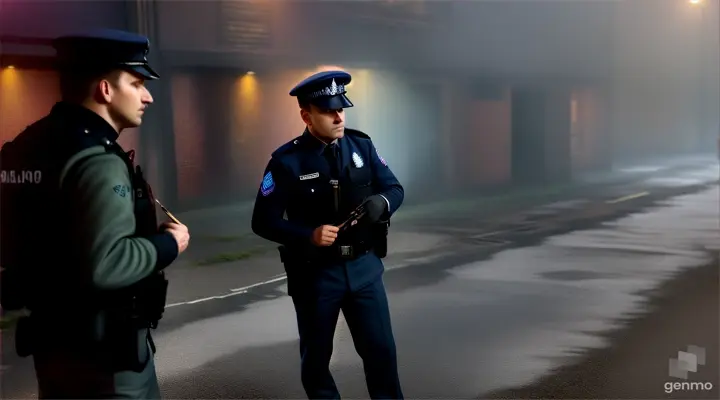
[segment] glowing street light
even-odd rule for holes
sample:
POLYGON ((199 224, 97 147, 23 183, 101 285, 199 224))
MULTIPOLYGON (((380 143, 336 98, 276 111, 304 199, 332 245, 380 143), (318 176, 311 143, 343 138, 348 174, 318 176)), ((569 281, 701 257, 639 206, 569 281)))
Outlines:
POLYGON ((701 4, 703 0, 688 0, 691 5, 699 5, 701 4))

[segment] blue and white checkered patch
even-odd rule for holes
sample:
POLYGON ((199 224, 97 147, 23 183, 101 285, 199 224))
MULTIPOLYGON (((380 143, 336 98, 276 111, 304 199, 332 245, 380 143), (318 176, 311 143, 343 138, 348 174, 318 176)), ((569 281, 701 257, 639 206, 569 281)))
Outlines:
POLYGON ((275 187, 275 183, 272 176, 272 173, 269 171, 263 178, 261 188, 261 192, 263 196, 266 196, 273 192, 273 191, 275 187))

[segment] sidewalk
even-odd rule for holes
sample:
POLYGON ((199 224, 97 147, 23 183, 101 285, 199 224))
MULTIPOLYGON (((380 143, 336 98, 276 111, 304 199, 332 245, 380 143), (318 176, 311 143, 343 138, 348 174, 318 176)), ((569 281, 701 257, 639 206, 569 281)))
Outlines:
MULTIPOLYGON (((609 171, 577 174, 571 183, 546 186, 542 185, 510 188, 504 191, 491 194, 480 194, 459 196, 436 202, 404 206, 392 217, 393 232, 412 231, 417 229, 417 223, 428 220, 463 218, 471 213, 475 218, 502 212, 511 212, 515 209, 565 199, 597 186, 628 184, 646 179, 666 171, 694 168, 718 161, 710 156, 700 156, 690 157, 684 156, 671 159, 665 159, 634 166, 621 165, 613 168, 609 171)), ((260 238, 251 231, 251 218, 254 201, 247 201, 223 206, 196 210, 175 214, 179 219, 189 227, 192 239, 190 248, 183 256, 183 264, 196 265, 212 265, 241 260, 275 251, 276 245, 260 238)))
MULTIPOLYGON (((467 218, 471 213, 473 218, 483 218, 500 213, 512 213, 514 210, 568 198, 580 185, 558 185, 546 187, 517 188, 501 193, 479 197, 452 198, 444 201, 400 208, 392 220, 390 243, 394 251, 418 251, 419 243, 431 240, 417 232, 422 229, 419 224, 439 219, 450 221, 455 218, 467 218)), ((254 234, 250 228, 253 203, 241 203, 235 205, 213 209, 200 210, 190 215, 177 215, 189 228, 192 236, 190 249, 182 256, 181 266, 208 266, 261 257, 270 253, 273 258, 277 258, 275 252, 277 245, 254 234)))
POLYGON ((684 271, 652 292, 646 304, 649 310, 646 314, 625 322, 622 327, 605 335, 610 343, 608 347, 591 350, 577 357, 576 362, 559 368, 553 374, 546 376, 527 386, 502 390, 482 395, 480 399, 660 399, 664 398, 681 399, 717 399, 720 393, 718 354, 720 354, 719 309, 718 296, 720 292, 718 255, 716 252, 711 263, 684 271), (669 360, 678 357, 678 351, 686 351, 689 344, 705 348, 705 362, 697 366, 697 372, 689 372, 687 380, 669 377, 669 360))

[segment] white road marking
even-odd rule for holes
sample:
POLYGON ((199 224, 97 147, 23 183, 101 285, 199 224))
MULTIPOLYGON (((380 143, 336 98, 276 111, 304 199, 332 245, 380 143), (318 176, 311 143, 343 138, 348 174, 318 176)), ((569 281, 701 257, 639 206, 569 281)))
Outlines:
POLYGON ((619 203, 621 202, 630 200, 646 196, 650 194, 649 192, 645 191, 643 192, 642 192, 625 196, 611 200, 610 200, 605 203, 612 204, 619 203))
MULTIPOLYGON (((191 305, 211 300, 228 298, 229 297, 247 293, 248 290, 258 287, 286 280, 287 278, 286 274, 281 274, 270 279, 240 288, 230 289, 230 293, 222 295, 218 295, 201 298, 189 301, 179 302, 166 305, 166 308, 174 307, 184 305, 191 305)), ((386 265, 386 270, 396 269, 408 267, 418 261, 426 261, 440 258, 440 254, 436 256, 424 257, 420 259, 407 260, 392 266, 386 265)), ((649 195, 649 192, 642 192, 630 195, 607 201, 608 204, 613 204, 649 195)), ((473 238, 480 239, 487 236, 490 236, 510 231, 513 229, 482 233, 478 235, 473 236, 473 238)), ((549 204, 541 207, 546 207, 552 204, 549 204)), ((443 253, 442 255, 447 255, 443 253)))
MULTIPOLYGON (((281 274, 270 279, 240 288, 230 289, 230 293, 206 297, 188 301, 174 303, 166 305, 167 308, 185 305, 191 305, 211 300, 228 298, 229 297, 247 293, 250 289, 286 280, 287 278, 286 274, 281 274)), ((386 265, 385 271, 407 267, 422 261, 429 261, 446 256, 453 253, 451 252, 443 252, 433 256, 411 259, 392 265, 386 265)))
POLYGON ((211 296, 190 301, 174 303, 166 305, 166 309, 167 308, 183 305, 187 305, 194 304, 207 301, 210 300, 217 299, 221 299, 245 293, 246 292, 234 292, 223 295, 211 296))
POLYGON ((215 299, 221 299, 233 296, 247 293, 248 290, 257 287, 273 283, 282 281, 287 279, 287 275, 283 274, 268 280, 243 287, 229 290, 232 292, 224 295, 219 295, 207 297, 189 301, 173 303, 166 306, 166 308, 178 306, 183 305, 189 305, 207 301, 215 299))
POLYGON ((288 279, 287 278, 286 274, 280 274, 268 280, 250 285, 244 287, 233 289, 229 289, 233 292, 247 292, 247 290, 260 286, 281 281, 288 279))

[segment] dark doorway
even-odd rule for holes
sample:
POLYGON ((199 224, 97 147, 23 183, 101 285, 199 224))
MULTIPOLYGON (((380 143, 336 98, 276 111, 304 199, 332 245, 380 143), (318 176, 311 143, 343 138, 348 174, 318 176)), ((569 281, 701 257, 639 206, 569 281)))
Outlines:
POLYGON ((408 182, 403 182, 410 194, 420 195, 426 198, 431 195, 430 192, 442 194, 443 190, 428 191, 429 187, 444 189, 444 169, 442 149, 441 106, 440 88, 436 85, 430 84, 413 84, 410 88, 409 98, 411 106, 409 110, 411 114, 408 119, 409 140, 404 146, 407 150, 411 168, 408 182))
POLYGON ((543 92, 532 90, 515 90, 512 96, 512 112, 511 116, 512 124, 512 178, 514 183, 524 184, 542 181, 545 169, 544 134, 545 116, 543 110, 543 92))

